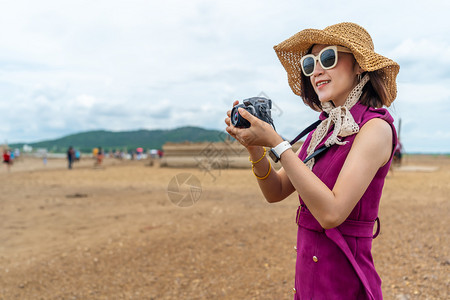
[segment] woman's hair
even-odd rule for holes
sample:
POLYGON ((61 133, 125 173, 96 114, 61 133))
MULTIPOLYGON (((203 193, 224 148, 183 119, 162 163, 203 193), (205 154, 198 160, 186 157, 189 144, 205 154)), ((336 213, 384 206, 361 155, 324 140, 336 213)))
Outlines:
MULTIPOLYGON (((366 84, 363 89, 363 91, 359 101, 362 104, 369 107, 378 108, 382 107, 384 103, 389 103, 388 98, 388 92, 383 80, 383 73, 378 70, 371 72, 365 72, 360 75, 364 76, 365 73, 369 75, 370 80, 366 84)), ((320 101, 317 96, 311 83, 310 78, 305 76, 302 71, 301 76, 302 76, 301 85, 301 96, 305 104, 311 107, 313 110, 320 111, 322 110, 320 101)))

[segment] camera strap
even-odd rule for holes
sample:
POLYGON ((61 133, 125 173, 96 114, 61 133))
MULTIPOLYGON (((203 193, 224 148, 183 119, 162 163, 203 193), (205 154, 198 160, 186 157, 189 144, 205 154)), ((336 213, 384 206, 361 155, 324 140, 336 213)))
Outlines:
MULTIPOLYGON (((323 120, 317 120, 317 121, 313 123, 310 125, 305 129, 295 138, 290 142, 290 146, 294 144, 303 137, 310 132, 316 128, 322 121, 323 120)), ((311 159, 315 157, 328 149, 328 147, 324 145, 318 149, 304 160, 303 159, 303 163, 305 163, 311 159)))
POLYGON ((321 120, 317 120, 317 121, 313 123, 310 125, 305 129, 295 138, 290 142, 291 145, 295 144, 297 141, 313 130, 322 122, 321 120))

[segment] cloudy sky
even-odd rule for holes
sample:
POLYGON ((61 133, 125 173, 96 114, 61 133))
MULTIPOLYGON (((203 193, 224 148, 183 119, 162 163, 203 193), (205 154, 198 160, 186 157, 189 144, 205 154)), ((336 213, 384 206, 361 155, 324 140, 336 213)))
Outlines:
POLYGON ((274 118, 278 132, 289 139, 318 117, 288 87, 286 75, 272 47, 304 28, 321 28, 343 21, 356 22, 366 28, 372 36, 377 52, 397 61, 402 66, 398 78, 398 97, 389 109, 397 122, 402 119, 401 138, 407 152, 450 152, 450 131, 448 125, 450 114, 450 66, 449 1, 336 1, 247 1, 167 0, 161 1, 75 0, 1 1, 0 18, 0 142, 31 142, 57 138, 68 134, 97 129, 115 130, 168 129, 189 125, 224 130, 225 113, 233 101, 259 95, 262 91, 273 100, 277 107, 274 118))

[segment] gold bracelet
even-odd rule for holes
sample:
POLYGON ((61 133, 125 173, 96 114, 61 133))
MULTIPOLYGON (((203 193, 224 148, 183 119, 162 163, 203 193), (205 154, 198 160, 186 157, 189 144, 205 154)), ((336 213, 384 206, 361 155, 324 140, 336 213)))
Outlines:
POLYGON ((250 156, 249 155, 249 160, 253 165, 259 162, 266 156, 266 152, 267 152, 266 148, 262 148, 264 149, 264 152, 261 158, 256 161, 252 161, 250 156))
POLYGON ((261 177, 260 177, 257 175, 256 174, 254 171, 254 165, 252 165, 252 171, 254 175, 255 175, 257 179, 262 180, 266 179, 270 174, 271 172, 272 166, 271 168, 270 160, 269 162, 269 168, 268 172, 265 176, 261 177))

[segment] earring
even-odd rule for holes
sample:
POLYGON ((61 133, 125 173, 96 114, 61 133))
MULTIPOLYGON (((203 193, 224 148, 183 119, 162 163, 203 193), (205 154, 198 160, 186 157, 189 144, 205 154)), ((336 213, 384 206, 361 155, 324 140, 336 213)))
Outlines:
POLYGON ((362 74, 360 72, 357 76, 358 78, 358 82, 360 82, 362 78, 362 74))

